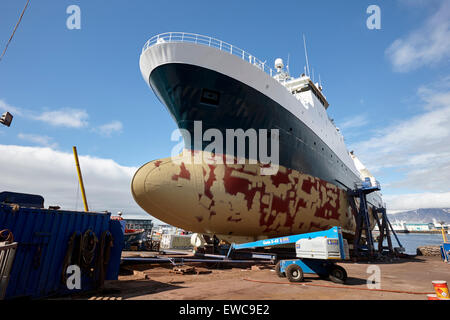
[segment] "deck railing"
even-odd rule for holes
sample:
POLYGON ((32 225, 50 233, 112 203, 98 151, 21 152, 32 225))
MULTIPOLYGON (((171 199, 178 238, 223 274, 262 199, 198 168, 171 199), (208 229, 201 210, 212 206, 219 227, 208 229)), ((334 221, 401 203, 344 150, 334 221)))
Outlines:
POLYGON ((197 34, 180 32, 168 32, 160 34, 154 36, 147 41, 143 48, 143 51, 154 45, 161 43, 168 42, 185 42, 198 44, 216 48, 234 55, 248 62, 271 76, 272 76, 276 73, 266 65, 266 61, 263 62, 247 52, 237 47, 223 41, 207 36, 197 34))

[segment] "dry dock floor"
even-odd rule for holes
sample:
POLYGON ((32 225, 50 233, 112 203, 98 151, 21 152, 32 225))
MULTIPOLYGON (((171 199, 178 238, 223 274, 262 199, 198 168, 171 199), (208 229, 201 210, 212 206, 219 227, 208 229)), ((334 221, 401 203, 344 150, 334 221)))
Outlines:
MULTIPOLYGON (((245 299, 266 300, 290 300, 294 299, 303 300, 427 300, 426 293, 434 293, 431 281, 436 280, 445 280, 450 283, 450 265, 445 263, 438 257, 421 257, 402 258, 390 263, 345 262, 339 264, 347 270, 348 278, 346 285, 339 285, 312 275, 305 275, 305 282, 298 284, 290 284, 287 278, 278 278, 273 270, 273 265, 261 265, 257 267, 243 266, 221 269, 206 265, 192 264, 199 273, 193 274, 179 274, 173 273, 169 264, 160 265, 156 264, 140 264, 126 265, 129 275, 120 275, 118 281, 106 281, 106 291, 102 294, 78 297, 78 299, 103 300, 119 299, 144 300, 181 300, 185 299, 194 300, 241 300, 245 299), (380 285, 382 290, 389 290, 415 292, 420 294, 412 294, 367 290, 367 279, 374 272, 368 273, 369 267, 374 265, 378 266, 381 273, 380 285)), ((128 256, 140 253, 123 253, 128 256)))

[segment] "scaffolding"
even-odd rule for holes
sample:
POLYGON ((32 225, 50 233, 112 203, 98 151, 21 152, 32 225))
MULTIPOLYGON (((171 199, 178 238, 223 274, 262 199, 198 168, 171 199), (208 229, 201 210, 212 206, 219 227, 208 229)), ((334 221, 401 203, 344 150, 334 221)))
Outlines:
POLYGON ((379 182, 373 184, 368 177, 361 183, 355 184, 355 188, 347 191, 350 204, 355 213, 356 227, 353 245, 353 253, 355 257, 359 257, 366 256, 370 258, 378 258, 384 256, 394 256, 405 250, 399 240, 388 219, 385 206, 377 207, 370 207, 367 199, 367 195, 381 190, 379 182), (378 244, 376 249, 375 242, 372 231, 373 227, 370 218, 371 214, 379 231, 378 244), (392 243, 391 234, 394 235, 399 247, 394 248, 392 243), (359 199, 359 207, 357 206, 356 199, 359 199), (383 245, 385 239, 387 243, 387 247, 383 245))

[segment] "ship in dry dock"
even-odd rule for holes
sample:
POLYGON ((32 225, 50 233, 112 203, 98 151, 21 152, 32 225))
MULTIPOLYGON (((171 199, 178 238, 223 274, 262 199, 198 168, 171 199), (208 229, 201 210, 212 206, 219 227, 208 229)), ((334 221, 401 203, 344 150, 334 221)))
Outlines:
MULTIPOLYGON (((261 174, 268 164, 258 157, 256 164, 251 162, 229 164, 220 160, 230 155, 213 152, 208 148, 209 142, 185 139, 181 161, 170 157, 152 161, 144 165, 136 172, 131 186, 134 199, 146 212, 167 223, 196 233, 214 235, 225 241, 240 242, 328 229, 334 226, 341 226, 345 235, 351 236, 355 229, 355 213, 348 201, 347 191, 367 178, 375 180, 354 154, 347 150, 342 134, 326 113, 330 106, 319 84, 313 82, 306 73, 296 77, 291 76, 280 58, 276 60, 274 70, 247 52, 223 41, 196 34, 171 32, 153 36, 145 45, 140 56, 140 68, 144 79, 169 112, 179 128, 195 137, 196 123, 201 122, 201 134, 212 128, 226 134, 226 130, 267 130, 269 143, 272 131, 277 130, 279 142, 279 165, 275 174, 261 174), (197 163, 193 159, 199 155, 209 162, 197 163)), ((374 192, 368 196, 369 206, 379 207, 383 206, 380 192, 374 192)))

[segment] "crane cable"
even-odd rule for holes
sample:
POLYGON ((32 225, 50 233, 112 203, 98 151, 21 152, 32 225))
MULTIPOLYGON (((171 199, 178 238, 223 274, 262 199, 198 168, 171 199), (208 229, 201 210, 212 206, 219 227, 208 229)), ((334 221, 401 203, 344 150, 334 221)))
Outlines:
POLYGON ((0 57, 0 61, 1 61, 6 52, 7 49, 14 36, 15 33, 20 23, 27 8, 30 1, 31 0, 27 0, 26 4, 21 14, 17 23, 16 24, 12 34, 11 35, 1 56, 0 57))

